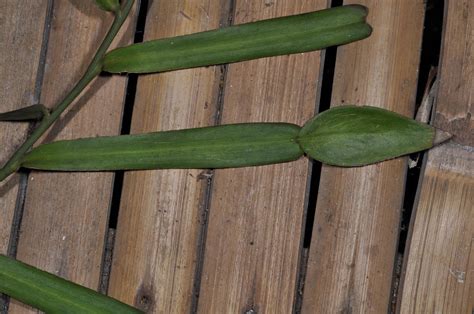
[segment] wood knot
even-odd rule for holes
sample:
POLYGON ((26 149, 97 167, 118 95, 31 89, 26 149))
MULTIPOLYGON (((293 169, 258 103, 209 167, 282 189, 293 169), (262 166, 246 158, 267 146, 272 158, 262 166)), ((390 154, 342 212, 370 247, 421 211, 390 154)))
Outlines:
POLYGON ((148 286, 148 287, 142 284, 138 290, 138 291, 135 297, 134 306, 143 311, 148 313, 149 312, 153 312, 154 304, 155 306, 154 294, 154 290, 152 286, 148 286))

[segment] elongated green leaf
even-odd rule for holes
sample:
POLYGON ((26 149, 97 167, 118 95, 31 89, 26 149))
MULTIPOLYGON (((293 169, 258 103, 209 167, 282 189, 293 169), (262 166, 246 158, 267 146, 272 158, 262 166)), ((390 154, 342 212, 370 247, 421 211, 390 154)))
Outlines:
POLYGON ((283 162, 294 160, 304 155, 295 139, 301 128, 295 125, 283 123, 256 123, 254 124, 241 124, 163 132, 124 136, 93 138, 68 141, 60 141, 39 146, 26 156, 22 164, 23 167, 47 170, 87 171, 129 169, 192 168, 220 168, 250 166, 283 162))
POLYGON ((44 115, 48 114, 48 109, 40 104, 30 106, 26 107, 16 110, 3 113, 0 113, 0 121, 19 121, 38 120, 43 119, 44 115))
POLYGON ((327 164, 341 166, 360 166, 385 160, 422 150, 432 147, 435 132, 432 127, 412 120, 393 112, 374 107, 340 106, 324 112, 307 122, 298 136, 298 141, 305 152, 312 158, 327 164))
POLYGON ((152 133, 139 135, 94 138, 55 142, 39 146, 27 155, 22 163, 23 167, 46 170, 85 171, 174 168, 223 168, 261 165, 295 160, 305 152, 309 157, 331 165, 344 166, 359 166, 377 162, 429 148, 434 145, 435 132, 433 128, 389 111, 374 107, 340 106, 329 110, 308 121, 302 129, 295 125, 283 123, 259 123, 226 125, 214 127, 152 133))
POLYGON ((108 53, 105 57, 103 67, 105 71, 116 73, 126 72, 139 73, 159 72, 185 68, 227 63, 271 56, 305 52, 321 49, 331 46, 344 44, 368 37, 371 32, 371 27, 364 22, 367 12, 365 7, 358 5, 350 5, 310 13, 266 20, 183 36, 161 39, 119 48, 108 53))
POLYGON ((120 7, 120 5, 119 0, 96 0, 96 3, 101 9, 106 11, 117 12, 117 11, 120 7))
POLYGON ((105 296, 94 291, 33 267, 7 257, 0 254, 0 292, 10 296, 25 303, 48 313, 141 313, 140 311, 116 300, 105 296))

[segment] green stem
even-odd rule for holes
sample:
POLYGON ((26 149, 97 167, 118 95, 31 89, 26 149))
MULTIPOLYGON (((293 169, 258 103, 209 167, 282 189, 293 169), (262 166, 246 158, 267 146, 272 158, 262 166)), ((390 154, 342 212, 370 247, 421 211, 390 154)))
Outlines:
POLYGON ((45 116, 41 122, 28 138, 12 156, 6 164, 0 170, 0 182, 19 169, 21 161, 24 156, 34 144, 49 128, 59 117, 64 110, 73 102, 93 79, 100 74, 102 67, 102 59, 113 41, 128 15, 133 5, 134 0, 127 0, 122 10, 116 12, 114 21, 108 32, 86 71, 82 77, 78 82, 61 102, 57 104, 51 112, 49 116, 45 116))

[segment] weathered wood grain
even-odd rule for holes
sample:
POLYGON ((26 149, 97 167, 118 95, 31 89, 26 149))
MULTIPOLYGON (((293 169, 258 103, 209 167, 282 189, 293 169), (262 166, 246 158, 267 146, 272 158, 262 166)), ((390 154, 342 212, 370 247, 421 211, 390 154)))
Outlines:
MULTIPOLYGON (((308 160, 303 159, 292 163, 270 166, 222 170, 216 171, 214 177, 200 293, 198 313, 241 313, 253 311, 260 313, 290 313, 293 307, 300 250, 304 211, 305 191, 308 175, 308 160)), ((228 69, 223 109, 222 123, 230 123, 254 121, 284 121, 301 124, 314 114, 320 59, 320 52, 264 59, 230 65, 228 69)), ((235 1, 235 24, 262 19, 305 12, 325 8, 327 1, 235 1)))
MULTIPOLYGON (((349 169, 324 166, 322 170, 303 298, 303 313, 385 313, 388 309, 390 297, 391 278, 395 258, 399 221, 403 198, 406 168, 406 158, 399 158, 371 166, 349 169)), ((370 38, 357 43, 338 48, 332 99, 332 105, 347 104, 361 104, 383 107, 412 117, 415 101, 418 63, 423 25, 424 1, 357 1, 369 8, 368 20, 374 29, 370 38)), ((354 1, 344 1, 346 5, 354 1)))
POLYGON ((471 313, 474 308, 474 217, 474 149, 451 143, 436 148, 430 151, 424 175, 418 204, 410 232, 411 236, 404 274, 404 279, 399 310, 404 313, 471 313))
MULTIPOLYGON (((32 172, 29 180, 17 258, 25 262, 97 290, 99 284, 101 263, 110 201, 113 175, 109 173, 42 173, 32 172)), ((78 1, 55 1, 41 98, 41 102, 50 107, 63 97, 79 78, 105 34, 112 20, 112 14, 103 12, 90 2, 78 1)), ((101 135, 110 135, 119 133, 126 79, 123 77, 102 77, 95 80, 44 138, 43 142, 61 138, 65 139, 101 135)), ((117 38, 123 45, 131 40, 133 22, 123 26, 127 33, 122 32, 117 38)), ((19 303, 10 304, 10 312, 14 313, 27 311, 19 303)))
MULTIPOLYGON (((0 76, 2 80, 2 85, 0 89, 0 112, 8 111, 35 104, 38 100, 38 96, 35 90, 43 37, 42 30, 45 23, 47 8, 47 1, 40 1, 32 0, 19 2, 14 0, 0 2, 0 76)), ((0 253, 6 254, 8 246, 12 223, 18 191, 19 176, 15 173, 0 184, 0 253)), ((0 122, 0 141, 1 145, 0 156, 0 164, 4 164, 24 138, 28 125, 24 123, 12 123, 0 122)))
MULTIPOLYGON (((109 291, 109 295, 153 313, 190 313, 193 302, 193 288, 199 249, 199 242, 208 181, 198 170, 159 170, 157 171, 126 172, 120 210, 109 291)), ((132 133, 137 133, 214 125, 221 72, 221 67, 207 67, 145 76, 139 78, 132 122, 132 133)), ((222 17, 227 19, 225 1, 180 1, 169 0, 153 2, 149 9, 146 23, 145 40, 179 35, 218 28, 222 17)))
POLYGON ((399 299, 399 312, 404 313, 472 313, 474 305, 474 162, 472 104, 474 93, 474 36, 474 4, 466 1, 448 1, 445 7, 445 20, 440 72, 440 83, 435 107, 434 124, 454 134, 452 141, 429 151, 424 173, 418 193, 418 203, 413 215, 409 233, 409 240, 405 259, 401 297, 399 299))
POLYGON ((454 0, 445 3, 445 11, 444 36, 442 50, 442 68, 441 79, 434 121, 434 125, 454 135, 454 141, 462 145, 474 147, 474 120, 473 115, 474 91, 473 92, 474 83, 474 3, 471 1, 454 0))

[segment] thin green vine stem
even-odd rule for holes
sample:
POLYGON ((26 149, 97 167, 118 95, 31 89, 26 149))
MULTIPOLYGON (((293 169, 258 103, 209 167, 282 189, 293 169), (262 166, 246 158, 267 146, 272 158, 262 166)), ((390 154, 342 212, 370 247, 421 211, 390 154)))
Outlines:
POLYGON ((45 116, 44 118, 28 138, 17 150, 0 170, 0 182, 19 169, 23 157, 35 143, 49 128, 59 117, 64 110, 74 101, 95 77, 99 75, 102 70, 102 60, 104 56, 130 12, 135 0, 127 0, 122 9, 116 12, 113 23, 93 58, 89 66, 81 78, 65 97, 62 101, 57 104, 51 112, 49 116, 45 116))

